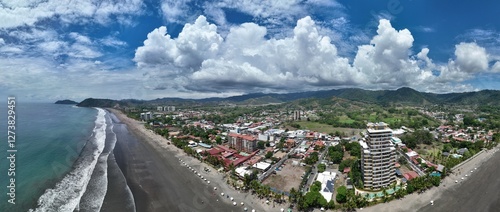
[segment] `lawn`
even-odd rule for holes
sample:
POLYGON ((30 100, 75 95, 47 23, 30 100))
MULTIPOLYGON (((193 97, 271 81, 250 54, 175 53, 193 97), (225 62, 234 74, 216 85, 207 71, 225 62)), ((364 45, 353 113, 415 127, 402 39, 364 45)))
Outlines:
POLYGON ((344 115, 345 116, 341 116, 339 120, 340 123, 351 124, 355 122, 355 120, 349 118, 348 116, 344 115))
POLYGON ((362 129, 346 128, 332 127, 331 125, 308 121, 299 121, 294 123, 301 125, 301 129, 305 129, 318 132, 325 133, 334 133, 337 131, 346 133, 348 136, 357 135, 362 131, 362 129))

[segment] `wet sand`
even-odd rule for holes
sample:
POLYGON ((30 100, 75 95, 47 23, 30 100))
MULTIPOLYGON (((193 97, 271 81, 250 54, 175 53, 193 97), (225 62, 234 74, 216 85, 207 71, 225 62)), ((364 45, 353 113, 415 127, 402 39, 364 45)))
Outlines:
POLYGON ((137 212, 148 211, 154 212, 175 211, 242 211, 241 207, 233 206, 223 201, 217 201, 218 197, 213 189, 213 185, 208 184, 201 180, 185 167, 181 165, 177 157, 175 157, 175 152, 160 148, 151 136, 147 134, 145 128, 117 111, 111 111, 123 122, 115 123, 114 130, 117 135, 117 143, 114 152, 116 160, 121 169, 134 196, 137 212))

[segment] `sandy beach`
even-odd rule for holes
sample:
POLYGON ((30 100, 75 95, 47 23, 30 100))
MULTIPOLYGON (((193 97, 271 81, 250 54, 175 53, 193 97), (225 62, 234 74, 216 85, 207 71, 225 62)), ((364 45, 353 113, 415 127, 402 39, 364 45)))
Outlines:
POLYGON ((135 199, 136 207, 138 212, 147 211, 243 211, 245 207, 250 211, 280 211, 281 206, 275 206, 266 204, 261 200, 248 193, 236 191, 228 186, 223 178, 223 174, 218 172, 206 164, 202 163, 196 159, 186 155, 184 152, 172 145, 167 144, 168 140, 145 128, 141 122, 127 117, 119 111, 109 109, 120 120, 115 120, 115 126, 114 130, 118 139, 114 152, 117 162, 124 174, 135 199), (187 167, 190 166, 208 180, 204 180, 187 167), (203 171, 205 167, 210 168, 210 172, 203 171), (237 202, 237 206, 233 206, 233 202, 237 202), (229 200, 232 196, 233 201, 229 200))
POLYGON ((389 202, 362 209, 362 211, 371 211, 375 212, 382 211, 390 212, 409 211, 497 211, 500 207, 500 177, 500 169, 498 165, 500 161, 499 146, 490 150, 485 151, 469 161, 463 164, 451 174, 443 180, 439 187, 434 187, 420 194, 416 193, 406 196, 402 199, 389 202), (430 205, 431 201, 433 201, 434 205, 430 205))

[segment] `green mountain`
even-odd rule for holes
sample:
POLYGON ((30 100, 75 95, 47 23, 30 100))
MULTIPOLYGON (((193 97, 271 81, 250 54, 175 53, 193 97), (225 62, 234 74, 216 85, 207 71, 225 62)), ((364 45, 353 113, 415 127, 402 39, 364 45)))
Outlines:
POLYGON ((257 105, 281 103, 288 102, 301 99, 314 98, 322 99, 335 97, 349 100, 367 103, 372 103, 384 105, 394 105, 394 104, 419 106, 429 104, 451 104, 474 105, 500 105, 500 91, 494 90, 486 90, 474 92, 457 93, 439 94, 420 92, 408 87, 404 87, 396 90, 366 90, 355 88, 315 91, 281 94, 271 93, 267 94, 263 93, 256 93, 224 98, 191 99, 173 98, 164 98, 152 100, 136 100, 132 99, 122 100, 98 99, 89 98, 79 103, 78 106, 95 107, 135 106, 146 105, 186 105, 195 106, 224 104, 257 105))

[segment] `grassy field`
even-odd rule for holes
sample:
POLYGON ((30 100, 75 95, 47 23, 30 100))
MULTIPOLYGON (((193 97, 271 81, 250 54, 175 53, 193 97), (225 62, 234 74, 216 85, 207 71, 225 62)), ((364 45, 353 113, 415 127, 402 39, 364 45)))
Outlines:
POLYGON ((308 121, 299 121, 294 123, 301 125, 301 129, 305 129, 318 132, 325 133, 335 133, 336 131, 340 132, 344 132, 346 135, 350 136, 355 135, 359 135, 359 133, 364 130, 362 129, 346 128, 332 127, 331 125, 314 122, 308 121))
POLYGON ((342 123, 351 124, 355 122, 355 120, 349 118, 348 116, 344 115, 340 117, 339 122, 342 123))

